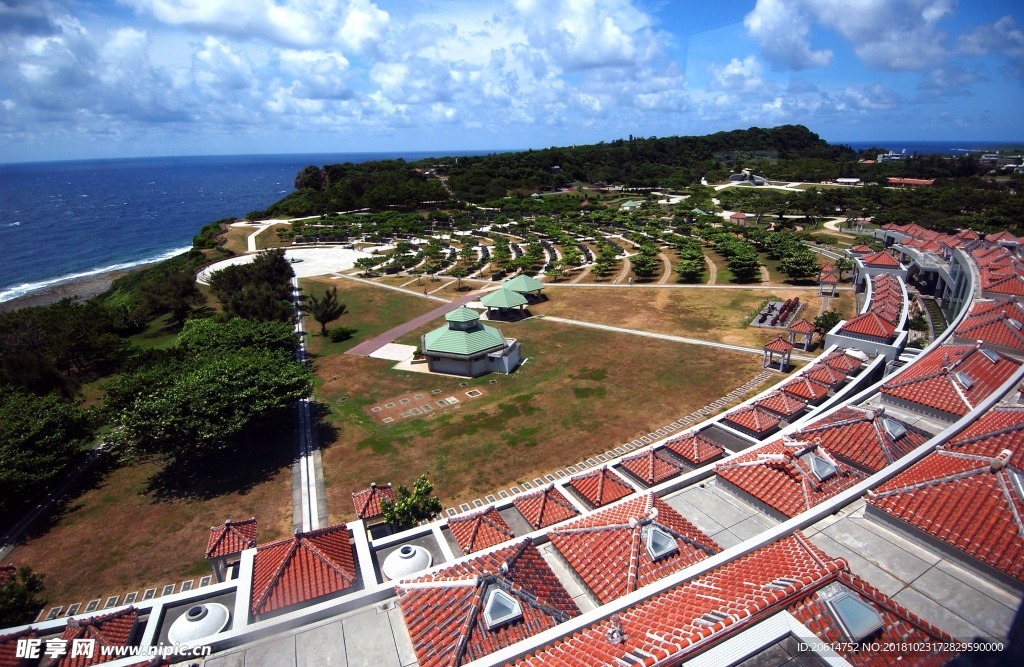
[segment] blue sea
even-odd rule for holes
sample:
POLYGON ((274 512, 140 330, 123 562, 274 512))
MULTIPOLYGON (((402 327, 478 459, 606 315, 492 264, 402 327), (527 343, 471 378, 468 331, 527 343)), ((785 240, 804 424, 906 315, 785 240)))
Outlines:
POLYGON ((398 158, 415 160, 436 155, 478 155, 493 151, 434 153, 377 153, 143 158, 63 162, 0 164, 0 303, 63 282, 163 259, 188 250, 194 236, 204 224, 226 217, 242 217, 249 212, 262 209, 293 191, 295 176, 304 166, 398 158))

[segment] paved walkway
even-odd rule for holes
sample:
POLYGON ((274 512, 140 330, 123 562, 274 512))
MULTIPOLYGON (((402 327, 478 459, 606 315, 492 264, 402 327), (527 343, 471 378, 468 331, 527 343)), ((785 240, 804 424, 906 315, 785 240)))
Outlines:
POLYGON ((364 342, 350 349, 346 354, 367 356, 387 344, 394 342, 397 338, 418 328, 433 320, 442 317, 449 312, 472 301, 479 299, 480 290, 474 290, 458 300, 449 302, 387 331, 370 340, 364 342))
MULTIPOLYGON (((652 338, 669 341, 709 347, 731 351, 763 356, 764 352, 763 348, 755 348, 714 342, 691 338, 624 328, 546 315, 543 319, 572 325, 652 338)), ((792 354, 790 358, 809 362, 817 357, 813 356, 792 354)))
MULTIPOLYGON (((310 407, 315 404, 314 396, 297 400, 295 407, 295 424, 293 436, 295 460, 292 467, 293 530, 307 532, 327 525, 326 496, 320 451, 316 439, 314 424, 315 420, 310 407)), ((305 322, 299 299, 301 295, 298 278, 292 277, 292 286, 296 320, 295 331, 299 337, 299 345, 295 357, 303 363, 309 359, 306 345, 307 333, 304 327, 305 322)))

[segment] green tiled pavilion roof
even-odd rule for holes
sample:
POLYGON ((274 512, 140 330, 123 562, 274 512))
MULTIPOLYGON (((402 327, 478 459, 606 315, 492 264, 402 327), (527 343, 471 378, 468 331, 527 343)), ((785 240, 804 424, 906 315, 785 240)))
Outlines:
POLYGON ((470 322, 479 320, 479 314, 475 311, 465 306, 462 306, 444 315, 447 322, 470 322))
POLYGON ((450 354, 467 355, 473 355, 505 344, 505 340, 501 332, 492 327, 480 324, 465 330, 452 329, 447 326, 441 327, 424 335, 423 353, 437 352, 450 354))
POLYGON ((506 287, 504 287, 481 297, 480 301, 485 306, 493 308, 511 308, 527 304, 527 299, 517 292, 506 287))
POLYGON ((503 283, 503 288, 519 292, 531 292, 543 289, 544 284, 533 278, 524 274, 521 274, 503 283))

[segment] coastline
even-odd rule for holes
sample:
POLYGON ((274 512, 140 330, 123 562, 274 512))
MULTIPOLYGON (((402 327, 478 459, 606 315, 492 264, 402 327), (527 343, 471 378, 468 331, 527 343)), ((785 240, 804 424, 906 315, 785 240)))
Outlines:
POLYGON ((84 300, 97 296, 109 289, 114 280, 136 270, 143 269, 160 262, 152 262, 136 265, 129 269, 119 269, 93 275, 70 279, 64 282, 54 284, 4 302, 0 302, 0 312, 7 312, 28 307, 51 305, 65 298, 77 297, 84 300))

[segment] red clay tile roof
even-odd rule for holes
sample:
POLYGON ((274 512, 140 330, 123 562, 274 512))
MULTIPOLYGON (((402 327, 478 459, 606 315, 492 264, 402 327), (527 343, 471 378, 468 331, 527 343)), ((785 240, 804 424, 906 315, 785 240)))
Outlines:
POLYGON ((352 501, 358 518, 362 519, 375 518, 382 515, 381 502, 383 500, 394 502, 396 498, 391 483, 380 485, 372 482, 370 487, 358 492, 352 493, 352 501))
POLYGON ((865 476, 860 472, 833 459, 827 451, 810 443, 783 438, 746 452, 738 457, 716 465, 716 472, 719 477, 785 516, 793 517, 861 481, 865 476), (836 474, 821 482, 811 471, 809 458, 812 454, 835 466, 836 474))
POLYGON ((859 244, 850 248, 850 251, 854 253, 870 253, 874 251, 868 246, 863 244, 859 244))
POLYGON ((313 531, 302 533, 260 546, 255 554, 251 608, 253 615, 263 614, 342 591, 354 586, 359 576, 347 526, 340 524, 313 531))
POLYGON ((210 527, 210 535, 205 556, 209 559, 238 554, 245 549, 256 546, 257 521, 255 517, 249 518, 251 519, 235 522, 226 519, 223 525, 210 527))
POLYGON ((569 484, 574 489, 594 507, 599 507, 612 503, 633 493, 634 489, 623 481, 608 469, 603 467, 571 478, 569 484))
POLYGON ((845 407, 794 434, 794 438, 818 443, 831 454, 843 461, 874 473, 905 455, 928 439, 924 435, 889 417, 885 417, 884 412, 865 410, 854 407, 845 407), (885 420, 903 427, 906 432, 895 439, 887 432, 885 420))
POLYGON ((866 499, 869 504, 944 543, 1019 581, 1024 581, 1024 499, 1021 495, 1020 482, 1024 476, 1024 408, 995 409, 984 415, 957 438, 880 487, 866 499))
POLYGON ((970 229, 965 229, 958 232, 957 237, 966 240, 976 240, 980 238, 978 234, 974 230, 970 229))
POLYGON ((982 291, 988 293, 1003 294, 1015 296, 1024 296, 1024 276, 1018 275, 992 275, 982 269, 982 291))
POLYGON ((515 535, 494 506, 489 506, 483 510, 469 514, 453 517, 448 520, 448 527, 456 541, 466 554, 481 550, 512 539, 515 535))
POLYGON ((764 345, 764 350, 772 352, 784 353, 792 350, 794 346, 780 336, 777 338, 764 345))
POLYGON ((17 655, 18 640, 34 639, 37 635, 37 631, 33 628, 29 627, 17 632, 3 635, 0 635, 0 667, 22 667, 27 663, 21 658, 16 657, 17 655))
POLYGON ((846 374, 842 372, 838 371, 823 363, 817 363, 804 370, 804 374, 813 381, 835 388, 842 384, 846 379, 846 374))
POLYGON ((396 587, 401 609, 420 667, 454 667, 477 659, 548 629, 577 615, 579 610, 532 542, 529 538, 522 542, 448 567, 418 578, 401 582, 396 587), (515 598, 522 608, 523 618, 493 630, 488 629, 484 614, 486 602, 492 589, 498 589, 515 598))
POLYGON ((552 484, 543 489, 529 494, 519 496, 514 499, 513 504, 534 529, 544 528, 575 516, 579 513, 571 503, 552 484))
POLYGON ((719 552, 721 547, 657 496, 647 493, 611 507, 584 516, 548 533, 550 540, 595 596, 604 604, 719 552), (677 551, 655 560, 648 551, 647 540, 652 526, 667 534, 676 542, 677 551))
POLYGON ((955 345, 944 345, 921 357, 902 374, 883 385, 880 390, 884 398, 889 397, 941 411, 953 415, 964 415, 1003 384, 1017 369, 1021 363, 989 350, 998 360, 994 363, 977 346, 955 345), (969 379, 970 387, 965 385, 964 378, 969 379))
POLYGON ((973 312, 963 320, 955 332, 955 338, 973 341, 980 340, 992 346, 1020 351, 1024 351, 1024 332, 1021 325, 1024 324, 1024 310, 1011 304, 1001 304, 1002 309, 997 312, 988 309, 988 314, 977 315, 973 312))
POLYGON ((839 278, 835 273, 822 271, 819 276, 818 281, 819 283, 832 284, 836 284, 839 282, 839 278))
MULTIPOLYGON (((694 579, 679 585, 560 639, 513 664, 518 666, 555 667, 588 667, 602 665, 634 665, 673 664, 751 626, 771 614, 789 607, 799 611, 799 605, 813 592, 834 581, 839 581, 858 590, 858 581, 850 575, 845 560, 831 558, 798 532, 790 536, 733 560, 694 579)), ((949 641, 949 637, 901 610, 895 614, 937 640, 949 641)), ((882 600, 884 606, 898 607, 874 591, 861 595, 882 600)), ((885 628, 886 636, 895 636, 903 629, 895 625, 892 630, 885 628)), ((895 664, 899 656, 885 653, 886 664, 895 664)), ((943 664, 950 656, 940 656, 936 664, 943 664)), ((847 654, 848 659, 856 661, 857 655, 847 654)))
POLYGON ((869 641, 908 646, 938 646, 951 638, 938 628, 925 621, 882 593, 866 581, 847 571, 839 571, 836 581, 817 590, 787 609, 790 613, 822 640, 838 648, 841 656, 857 667, 886 667, 903 662, 919 667, 944 665, 956 655, 946 652, 938 653, 927 651, 902 653, 898 655, 890 653, 853 650, 851 638, 847 636, 826 602, 830 595, 855 593, 860 600, 875 610, 882 620, 882 627, 878 633, 870 636, 869 641), (845 643, 849 648, 841 650, 845 643))
POLYGON ((781 386, 781 390, 807 402, 812 403, 822 398, 828 394, 830 388, 806 377, 802 374, 781 386))
POLYGON ((773 391, 764 398, 755 404, 760 407, 771 411, 783 417, 791 417, 807 407, 807 402, 801 399, 782 391, 773 391))
POLYGON ((877 339, 881 341, 887 341, 891 339, 896 329, 894 324, 873 311, 869 311, 850 319, 840 328, 839 332, 845 334, 853 334, 877 339))
POLYGON ((1003 231, 986 235, 985 240, 990 242, 1007 241, 1016 243, 1018 240, 1016 236, 1006 230, 1001 230, 1003 231))
POLYGON ((775 413, 764 409, 755 404, 733 410, 724 416, 723 420, 730 425, 739 427, 747 431, 760 434, 778 427, 781 421, 775 413))
MULTIPOLYGON (((916 223, 910 223, 903 228, 903 232, 913 237, 927 240, 931 240, 939 236, 939 232, 934 231, 923 227, 916 223)), ((908 179, 912 181, 916 179, 908 179)))
POLYGON ((66 643, 76 639, 94 639, 96 648, 92 656, 77 656, 72 659, 70 651, 54 663, 54 667, 85 667, 113 660, 116 656, 106 656, 101 653, 100 646, 128 646, 139 619, 138 611, 132 606, 106 615, 96 616, 85 619, 70 619, 61 637, 66 643))
POLYGON ((867 266, 896 268, 900 268, 900 262, 887 251, 879 251, 860 258, 867 266))
POLYGON ((674 438, 664 443, 664 448, 677 455, 690 464, 697 466, 720 457, 724 454, 724 449, 715 442, 697 432, 689 432, 679 437, 674 438))
POLYGON ((798 333, 814 333, 815 331, 814 324, 803 318, 788 327, 789 330, 798 333))
POLYGON ((638 479, 651 487, 679 474, 684 470, 683 466, 667 455, 650 448, 642 452, 622 458, 621 465, 638 479))
POLYGON ((848 354, 843 350, 836 350, 836 351, 824 357, 821 361, 831 368, 845 373, 849 375, 861 369, 864 363, 861 360, 848 354))

